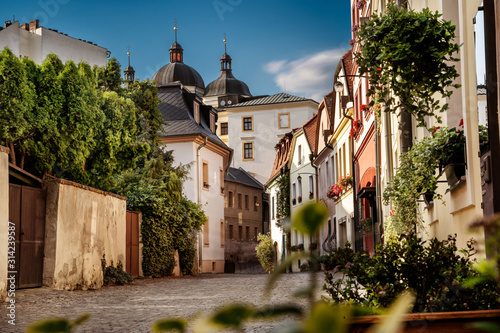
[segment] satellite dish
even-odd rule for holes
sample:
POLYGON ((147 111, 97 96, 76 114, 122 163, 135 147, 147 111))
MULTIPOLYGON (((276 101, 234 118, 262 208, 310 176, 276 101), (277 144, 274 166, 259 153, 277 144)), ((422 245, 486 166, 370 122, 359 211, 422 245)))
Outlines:
POLYGON ((224 100, 223 99, 220 103, 221 106, 224 106, 226 104, 224 100))
POLYGON ((232 101, 230 99, 228 102, 228 105, 231 105, 232 103, 232 101))

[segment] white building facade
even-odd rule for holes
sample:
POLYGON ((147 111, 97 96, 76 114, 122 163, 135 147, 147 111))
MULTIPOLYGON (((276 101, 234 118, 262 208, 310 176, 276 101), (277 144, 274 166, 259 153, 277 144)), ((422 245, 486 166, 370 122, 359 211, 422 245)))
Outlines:
POLYGON ((91 42, 71 37, 67 35, 51 29, 40 27, 38 20, 34 20, 29 23, 22 24, 18 21, 13 22, 7 21, 4 26, 0 31, 0 51, 7 47, 18 57, 29 57, 36 63, 41 64, 48 54, 55 53, 64 64, 68 59, 78 63, 83 61, 92 66, 96 65, 100 67, 106 66, 108 57, 110 53, 107 49, 99 46, 91 42))

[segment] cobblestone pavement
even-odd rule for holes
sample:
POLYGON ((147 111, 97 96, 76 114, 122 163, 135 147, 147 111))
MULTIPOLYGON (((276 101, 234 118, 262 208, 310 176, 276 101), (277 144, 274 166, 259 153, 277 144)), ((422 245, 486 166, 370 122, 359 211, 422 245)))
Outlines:
MULTIPOLYGON (((34 322, 43 318, 60 317, 75 319, 80 315, 87 313, 91 314, 91 318, 74 332, 150 332, 151 323, 159 319, 169 317, 193 317, 199 314, 206 314, 215 309, 229 303, 240 303, 261 306, 266 304, 262 298, 268 275, 262 274, 215 274, 196 277, 150 279, 140 279, 127 286, 115 286, 93 291, 60 291, 47 288, 40 288, 20 290, 16 292, 16 326, 9 325, 7 315, 7 303, 0 304, 0 332, 25 332, 27 324, 34 322)), ((290 302, 304 306, 308 303, 303 299, 293 298, 292 293, 307 284, 310 276, 306 273, 285 274, 278 281, 269 301, 272 305, 290 302)), ((245 326, 245 332, 266 332, 274 327, 285 324, 295 318, 285 317, 271 322, 256 322, 245 326)), ((321 287, 324 275, 320 272, 317 276, 321 287)))

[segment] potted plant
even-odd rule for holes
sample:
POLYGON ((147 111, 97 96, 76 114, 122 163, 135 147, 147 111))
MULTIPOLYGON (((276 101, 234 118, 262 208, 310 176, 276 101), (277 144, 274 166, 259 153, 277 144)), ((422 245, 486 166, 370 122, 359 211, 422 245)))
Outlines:
POLYGON ((298 196, 298 202, 301 203, 302 201, 302 196, 298 196))
POLYGON ((434 158, 439 161, 440 172, 444 172, 450 186, 455 185, 465 174, 466 163, 465 162, 465 139, 463 127, 463 119, 459 123, 459 128, 451 128, 445 127, 443 128, 437 127, 432 131, 433 145, 432 149, 434 158))
POLYGON ((367 233, 371 233, 372 231, 372 226, 373 218, 371 217, 368 217, 364 218, 360 221, 363 232, 367 233))
POLYGON ((314 198, 314 194, 311 190, 309 193, 309 199, 313 199, 314 198))
POLYGON ((292 200, 292 204, 295 205, 296 205, 296 198, 293 198, 292 200))

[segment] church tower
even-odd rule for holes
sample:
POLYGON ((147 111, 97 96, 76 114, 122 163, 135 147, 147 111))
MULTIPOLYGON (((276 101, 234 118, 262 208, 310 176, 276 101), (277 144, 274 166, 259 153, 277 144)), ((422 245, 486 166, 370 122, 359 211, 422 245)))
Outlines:
POLYGON ((221 66, 221 74, 216 80, 208 84, 205 92, 204 99, 205 103, 209 104, 216 107, 223 107, 227 105, 235 104, 239 102, 241 98, 247 98, 252 96, 246 83, 235 78, 232 73, 232 58, 227 53, 227 41, 224 37, 224 49, 225 51, 220 60, 221 66))
POLYGON ((134 68, 130 65, 130 46, 129 49, 127 53, 128 57, 128 65, 124 71, 124 87, 126 88, 131 84, 134 82, 135 72, 134 68))

